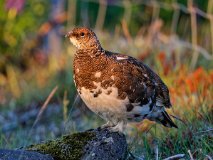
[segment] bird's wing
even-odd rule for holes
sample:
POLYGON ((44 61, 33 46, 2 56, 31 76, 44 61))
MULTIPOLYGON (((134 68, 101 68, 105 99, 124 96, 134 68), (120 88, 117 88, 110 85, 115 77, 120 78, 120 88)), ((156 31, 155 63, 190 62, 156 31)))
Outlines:
POLYGON ((108 52, 108 55, 118 62, 119 63, 120 63, 125 67, 123 68, 127 67, 130 71, 131 69, 131 78, 130 80, 132 85, 132 89, 129 91, 127 91, 128 96, 129 96, 131 101, 137 102, 139 101, 142 103, 146 103, 149 98, 154 98, 157 105, 159 106, 163 106, 169 108, 170 108, 171 104, 170 102, 169 91, 167 87, 157 74, 154 72, 147 66, 140 61, 132 57, 126 55, 108 52))
POLYGON ((141 62, 141 65, 144 65, 146 69, 150 76, 150 78, 152 78, 155 84, 156 90, 156 102, 158 106, 164 106, 168 108, 170 108, 172 106, 170 100, 169 91, 167 87, 158 75, 147 66, 145 65, 141 62))

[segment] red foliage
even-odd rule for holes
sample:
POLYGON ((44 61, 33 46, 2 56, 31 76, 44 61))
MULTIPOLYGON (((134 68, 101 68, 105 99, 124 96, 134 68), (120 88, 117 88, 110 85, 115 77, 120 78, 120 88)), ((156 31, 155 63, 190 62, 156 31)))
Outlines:
POLYGON ((187 85, 192 93, 194 92, 198 92, 199 86, 203 87, 202 88, 202 90, 204 90, 208 89, 209 86, 212 82, 211 78, 202 67, 197 68, 194 72, 193 72, 187 76, 185 81, 187 85))

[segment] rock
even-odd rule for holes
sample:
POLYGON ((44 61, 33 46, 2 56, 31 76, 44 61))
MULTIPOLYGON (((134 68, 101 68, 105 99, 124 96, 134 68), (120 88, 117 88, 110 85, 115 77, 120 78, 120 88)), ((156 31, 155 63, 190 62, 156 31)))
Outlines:
POLYGON ((54 160, 50 155, 46 155, 36 152, 32 151, 18 150, 14 150, 0 149, 0 160, 54 160))
POLYGON ((124 134, 119 133, 115 132, 114 133, 109 131, 110 130, 102 130, 100 131, 92 131, 97 134, 94 135, 96 135, 94 139, 90 141, 85 145, 84 150, 86 151, 82 159, 104 160, 111 160, 116 159, 114 160, 121 159, 126 159, 127 155, 128 155, 127 144, 124 134))
POLYGON ((94 130, 89 130, 84 132, 76 133, 70 135, 66 135, 62 137, 55 140, 51 140, 47 142, 39 144, 32 145, 28 147, 25 148, 26 150, 35 151, 39 152, 43 154, 48 154, 52 156, 55 160, 76 160, 80 159, 89 160, 115 160, 119 159, 122 160, 127 159, 128 155, 129 156, 128 152, 126 139, 124 134, 119 133, 115 132, 111 132, 107 129, 96 129, 94 130))

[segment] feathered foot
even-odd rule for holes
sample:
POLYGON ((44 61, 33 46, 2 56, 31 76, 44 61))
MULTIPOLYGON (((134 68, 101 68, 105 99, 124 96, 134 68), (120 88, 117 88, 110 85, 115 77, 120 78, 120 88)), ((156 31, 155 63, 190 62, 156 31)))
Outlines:
POLYGON ((115 126, 112 126, 108 129, 112 132, 118 132, 123 133, 124 130, 126 126, 126 123, 122 121, 118 122, 115 126))

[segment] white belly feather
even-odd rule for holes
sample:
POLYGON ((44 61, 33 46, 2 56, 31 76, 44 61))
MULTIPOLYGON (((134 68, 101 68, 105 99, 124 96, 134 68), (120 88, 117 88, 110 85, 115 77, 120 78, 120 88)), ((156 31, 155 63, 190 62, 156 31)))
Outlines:
POLYGON ((94 82, 94 85, 98 87, 97 88, 92 90, 94 92, 92 93, 90 92, 92 91, 83 87, 80 90, 81 94, 80 95, 82 99, 88 107, 89 108, 94 112, 99 115, 103 118, 107 120, 117 117, 115 118, 124 118, 124 116, 126 112, 126 105, 129 101, 127 97, 124 100, 118 99, 118 89, 114 87, 109 87, 106 89, 102 88, 100 84, 101 83, 98 83, 94 82), (100 89, 101 93, 96 97, 94 97, 94 93, 99 91, 100 89), (110 91, 112 92, 110 94, 106 94, 110 91))

